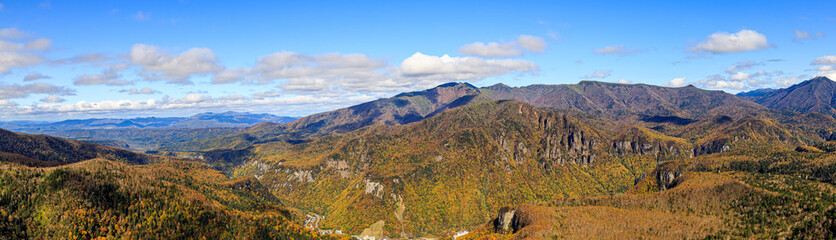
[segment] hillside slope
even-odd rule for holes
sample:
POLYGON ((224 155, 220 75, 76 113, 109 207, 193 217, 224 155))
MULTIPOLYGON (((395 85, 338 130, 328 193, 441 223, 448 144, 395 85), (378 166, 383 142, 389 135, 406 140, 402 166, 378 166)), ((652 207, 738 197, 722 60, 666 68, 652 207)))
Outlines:
POLYGON ((132 152, 127 150, 99 145, 90 143, 65 139, 43 135, 35 135, 11 132, 6 130, 0 129, 0 153, 4 153, 4 157, 0 157, 3 161, 14 162, 30 166, 54 166, 77 162, 90 159, 99 158, 104 158, 126 163, 137 164, 145 164, 155 162, 164 159, 163 157, 132 152))
POLYGON ((268 239, 307 239, 330 238, 304 228, 291 220, 291 210, 285 208, 254 179, 230 180, 218 172, 207 168, 200 163, 172 161, 150 165, 129 165, 102 159, 96 159, 53 168, 31 168, 0 163, 0 239, 52 239, 56 238, 79 239, 268 239))
POLYGON ((678 140, 642 131, 623 133, 618 145, 611 136, 564 114, 540 110, 522 102, 512 101, 493 101, 449 110, 420 122, 396 126, 376 125, 346 134, 328 136, 297 144, 274 142, 259 144, 242 154, 248 161, 233 170, 236 176, 255 176, 277 196, 290 206, 327 216, 320 224, 322 228, 333 228, 356 234, 375 223, 383 221, 384 236, 431 236, 461 227, 477 224, 489 217, 497 206, 527 202, 549 201, 555 197, 607 195, 627 190, 638 176, 653 169, 659 161, 686 157, 691 146, 678 140), (637 148, 625 148, 624 142, 636 138, 637 148))
POLYGON ((618 120, 632 117, 647 118, 656 116, 663 117, 676 117, 684 119, 697 119, 706 118, 718 113, 727 113, 742 114, 765 109, 762 106, 721 91, 708 91, 691 86, 672 88, 641 84, 622 84, 588 81, 582 81, 578 84, 562 85, 535 85, 513 88, 500 84, 480 89, 487 98, 497 100, 511 99, 525 102, 539 108, 560 109, 574 109, 618 120))
MULTIPOLYGON (((836 82, 825 77, 817 77, 792 86, 788 88, 775 90, 769 92, 758 96, 748 96, 746 97, 764 106, 775 109, 794 111, 803 113, 812 112, 817 112, 827 114, 832 116, 836 116, 836 82)), ((744 97, 748 94, 743 93, 744 97)))

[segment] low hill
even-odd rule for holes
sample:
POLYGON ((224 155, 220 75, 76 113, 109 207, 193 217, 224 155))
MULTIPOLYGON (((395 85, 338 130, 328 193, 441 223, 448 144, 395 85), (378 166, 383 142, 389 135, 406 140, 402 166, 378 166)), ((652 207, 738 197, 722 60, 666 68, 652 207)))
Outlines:
POLYGON ((102 159, 95 159, 53 168, 31 168, 0 163, 0 239, 51 239, 56 238, 79 239, 253 239, 308 239, 333 238, 337 236, 322 236, 291 221, 292 210, 285 208, 255 180, 229 180, 226 176, 199 163, 174 161, 150 165, 129 165, 102 159))
POLYGON ((7 153, 6 156, 17 156, 15 157, 9 157, 3 160, 30 166, 55 166, 97 158, 104 158, 126 163, 135 164, 143 164, 152 163, 163 159, 163 157, 132 152, 127 150, 84 142, 65 139, 43 135, 35 135, 11 132, 6 130, 0 129, 0 152, 7 153))

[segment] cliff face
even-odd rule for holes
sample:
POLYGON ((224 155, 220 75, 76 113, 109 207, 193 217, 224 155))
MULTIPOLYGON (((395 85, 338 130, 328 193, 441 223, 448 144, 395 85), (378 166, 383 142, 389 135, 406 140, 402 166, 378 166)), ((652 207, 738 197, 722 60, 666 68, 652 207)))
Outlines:
POLYGON ((652 155, 657 156, 660 161, 667 160, 671 160, 686 157, 692 157, 691 152, 692 145, 684 139, 666 136, 662 134, 649 129, 638 127, 632 127, 615 137, 612 142, 612 146, 618 156, 624 156, 632 154, 647 155, 652 155))

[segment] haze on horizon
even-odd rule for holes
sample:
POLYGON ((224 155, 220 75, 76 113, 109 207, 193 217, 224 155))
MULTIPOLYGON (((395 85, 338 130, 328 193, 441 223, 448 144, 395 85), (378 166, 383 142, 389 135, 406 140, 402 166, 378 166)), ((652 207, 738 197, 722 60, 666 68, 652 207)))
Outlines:
POLYGON ((507 2, 494 1, 341 3, 311 1, 288 3, 264 2, 211 2, 184 1, 154 2, 0 1, 0 121, 84 118, 91 117, 184 116, 207 111, 247 111, 289 116, 307 115, 455 81, 485 86, 501 83, 512 86, 536 84, 573 84, 583 80, 648 84, 675 87, 691 84, 704 89, 716 89, 734 93, 762 88, 782 88, 821 75, 836 80, 836 20, 828 9, 836 9, 836 1, 778 2, 717 1, 624 3, 615 1, 507 2))

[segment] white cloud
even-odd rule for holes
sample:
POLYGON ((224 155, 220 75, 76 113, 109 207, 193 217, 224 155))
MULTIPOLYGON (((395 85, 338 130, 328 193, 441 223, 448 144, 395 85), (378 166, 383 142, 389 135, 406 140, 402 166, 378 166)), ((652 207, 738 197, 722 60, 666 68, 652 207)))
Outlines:
POLYGON ((234 68, 230 69, 226 69, 220 72, 213 75, 212 80, 212 84, 226 84, 231 83, 240 82, 246 79, 248 74, 250 74, 250 70, 243 68, 234 68))
POLYGON ((26 75, 23 80, 26 81, 33 81, 43 79, 49 79, 52 77, 44 75, 43 75, 39 73, 32 73, 27 75, 26 75))
POLYGON ((149 95, 153 94, 160 93, 160 92, 146 87, 145 88, 139 89, 136 88, 126 89, 121 90, 118 92, 127 93, 130 95, 136 95, 140 94, 145 95, 149 95))
POLYGON ((774 46, 768 42, 766 36, 753 30, 744 29, 736 33, 719 32, 710 35, 705 41, 701 42, 691 49, 694 51, 703 51, 715 54, 744 52, 763 49, 774 46))
POLYGON ((795 30, 796 39, 807 39, 812 37, 809 32, 799 30, 795 30))
POLYGON ((66 100, 64 99, 54 95, 49 95, 49 96, 39 100, 42 102, 49 103, 58 103, 63 102, 66 100))
POLYGON ((628 49, 626 48, 622 45, 619 45, 615 46, 607 46, 603 48, 597 49, 594 52, 597 54, 605 55, 608 54, 619 55, 623 56, 630 55, 638 53, 643 52, 643 50, 632 48, 628 49))
POLYGON ((50 63, 58 65, 67 64, 95 63, 104 62, 112 59, 112 58, 103 53, 83 53, 85 54, 80 54, 69 58, 65 58, 51 61, 50 63))
POLYGON ((46 50, 50 47, 52 43, 50 39, 44 38, 39 38, 32 41, 30 41, 25 44, 25 48, 28 50, 35 51, 42 51, 46 50))
POLYGON ((812 65, 836 65, 836 55, 827 55, 829 56, 824 56, 816 58, 811 64, 812 65))
POLYGON ((259 100, 267 98, 272 98, 280 96, 280 95, 279 91, 271 90, 273 91, 263 91, 255 93, 253 96, 254 99, 258 99, 259 100))
MULTIPOLYGON (((84 101, 68 104, 37 104, 15 107, 10 103, 6 111, 0 112, 0 116, 5 115, 33 115, 56 114, 63 116, 63 114, 106 114, 143 111, 152 111, 157 113, 166 111, 170 112, 175 111, 181 112, 183 109, 205 111, 200 109, 211 109, 215 108, 226 109, 275 109, 275 106, 281 106, 285 109, 294 109, 298 111, 307 111, 311 109, 322 109, 329 106, 338 105, 349 105, 374 100, 375 98, 363 95, 331 97, 295 96, 283 98, 253 99, 238 95, 231 95, 217 98, 195 93, 181 98, 173 99, 167 96, 160 99, 150 99, 141 101, 125 100, 90 102, 84 101)), ((4 100, 0 100, 1 105, 4 100)))
POLYGON ((744 80, 746 80, 750 78, 750 74, 749 73, 741 72, 736 72, 738 73, 731 74, 730 79, 731 80, 739 81, 744 80))
POLYGON ((24 85, 14 84, 10 85, 0 84, 0 99, 24 98, 32 94, 41 94, 64 95, 73 95, 74 91, 70 89, 65 88, 43 83, 33 83, 24 85))
POLYGON ((731 89, 740 90, 746 88, 746 84, 742 81, 734 80, 728 80, 718 74, 715 74, 697 82, 697 84, 706 88, 713 89, 731 89))
POLYGON ((686 78, 682 77, 684 78, 675 78, 666 83, 665 86, 672 87, 681 87, 686 85, 686 78))
POLYGON ((785 76, 787 77, 782 77, 774 79, 772 82, 777 85, 781 87, 788 87, 798 83, 801 76, 785 76))
MULTIPOLYGON (((15 42, 0 40, 0 74, 8 73, 12 68, 25 67, 41 64, 43 57, 32 52, 44 51, 51 46, 51 40, 44 38, 39 38, 34 40, 26 42, 15 42)), ((18 37, 15 35, 20 35, 16 29, 12 30, 8 30, 5 34, 9 37, 18 37)))
POLYGON ((729 74, 754 67, 754 66, 763 65, 765 64, 761 63, 757 63, 753 61, 740 61, 734 65, 725 69, 725 72, 729 73, 729 74))
POLYGON ((540 68, 535 64, 526 60, 516 59, 486 59, 475 57, 452 57, 445 55, 440 57, 436 56, 425 55, 417 51, 416 53, 402 61, 400 66, 400 70, 403 76, 411 78, 424 79, 435 79, 448 81, 455 80, 471 80, 475 81, 490 77, 501 75, 514 72, 535 74, 540 68))
POLYGON ((217 72, 223 70, 223 67, 218 65, 218 61, 214 53, 209 48, 191 48, 179 54, 171 54, 161 51, 158 47, 141 44, 136 44, 132 46, 129 58, 132 64, 141 66, 142 70, 140 74, 148 80, 168 80, 169 83, 186 84, 191 84, 190 77, 193 75, 204 75, 217 72))
POLYGON ((592 78, 605 78, 610 76, 612 71, 613 70, 598 70, 594 72, 589 74, 587 74, 583 77, 589 79, 592 78))
POLYGON ((466 45, 459 48, 459 53, 466 55, 472 55, 486 57, 509 57, 520 56, 524 54, 523 50, 521 48, 517 48, 514 44, 509 43, 499 44, 501 43, 492 42, 485 44, 481 42, 477 42, 466 45))
POLYGON ((793 39, 794 41, 805 40, 815 40, 818 38, 824 38, 825 34, 821 32, 817 32, 814 34, 812 34, 806 31, 798 30, 794 30, 795 34, 795 38, 793 39))
POLYGON ((42 61, 42 57, 37 55, 24 53, 0 52, 0 74, 4 74, 9 72, 11 68, 20 67, 33 66, 38 64, 42 61))
POLYGON ((7 107, 13 107, 18 105, 17 103, 7 100, 3 99, 1 100, 0 101, 0 106, 7 107))
POLYGON ((459 48, 459 53, 466 55, 485 57, 511 57, 520 56, 524 54, 523 50, 535 52, 542 52, 546 49, 547 45, 546 41, 539 37, 528 35, 520 35, 516 41, 504 43, 490 42, 486 44, 482 42, 477 42, 465 45, 459 48))
POLYGON ((93 74, 83 75, 76 78, 73 85, 100 85, 119 86, 132 85, 133 82, 125 80, 120 79, 122 75, 117 72, 126 69, 128 65, 123 63, 110 67, 106 69, 100 74, 93 74))
POLYGON ((621 79, 617 81, 619 82, 617 83, 626 84, 632 84, 632 81, 627 79, 621 79))
POLYGON ((144 13, 143 11, 139 11, 133 15, 132 16, 133 19, 137 21, 145 21, 150 19, 151 17, 151 13, 144 13))
POLYGON ((0 38, 5 39, 18 39, 23 38, 29 36, 29 34, 16 28, 12 27, 13 28, 6 28, 0 29, 0 38))
POLYGON ((545 40, 539 37, 528 35, 522 35, 518 37, 516 44, 526 50, 536 52, 542 52, 546 50, 547 44, 545 40))

